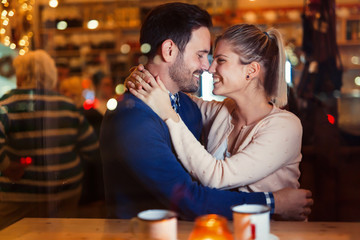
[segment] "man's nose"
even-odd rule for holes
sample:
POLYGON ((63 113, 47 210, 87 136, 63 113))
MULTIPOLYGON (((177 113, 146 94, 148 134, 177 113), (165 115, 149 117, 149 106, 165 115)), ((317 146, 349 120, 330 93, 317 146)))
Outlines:
POLYGON ((202 70, 206 70, 206 72, 209 68, 209 64, 210 66, 209 61, 207 58, 203 61, 202 62, 202 67, 201 65, 202 70))

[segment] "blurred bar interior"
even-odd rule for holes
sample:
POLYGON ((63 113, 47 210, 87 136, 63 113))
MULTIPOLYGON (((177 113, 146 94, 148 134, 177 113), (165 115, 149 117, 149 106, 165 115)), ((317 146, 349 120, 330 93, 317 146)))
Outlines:
MULTIPOLYGON (((360 0, 336 0, 335 46, 339 51, 340 59, 335 60, 342 65, 336 79, 332 73, 322 78, 321 74, 330 70, 326 64, 323 71, 312 71, 322 63, 311 60, 304 47, 304 41, 309 41, 302 16, 306 8, 306 16, 312 15, 312 27, 326 35, 331 27, 321 15, 308 9, 310 2, 315 6, 320 0, 307 1, 301 0, 190 0, 182 1, 198 5, 208 10, 212 14, 214 26, 212 32, 214 37, 230 25, 240 23, 254 23, 264 28, 275 27, 282 31, 287 47, 287 79, 291 91, 289 109, 299 116, 303 124, 304 130, 301 186, 313 190, 315 204, 310 220, 321 221, 360 221, 360 216, 360 94, 360 0), (327 80, 333 84, 329 89, 327 80)), ((1 14, 0 37, 0 97, 7 91, 16 87, 15 77, 11 62, 16 55, 22 55, 30 50, 44 49, 55 59, 58 69, 59 82, 69 77, 78 77, 81 81, 84 108, 92 108, 97 102, 92 81, 96 74, 110 76, 117 96, 125 91, 123 80, 128 76, 130 67, 147 61, 142 54, 146 50, 146 46, 140 46, 138 42, 140 25, 147 12, 154 6, 171 1, 145 0, 1 0, 0 9, 1 14)), ((204 74, 201 88, 197 94, 207 99, 217 98, 211 94, 212 83, 204 74)), ((82 217, 103 217, 102 212, 84 210, 82 217)), ((326 48, 320 37, 318 42, 309 42, 313 48, 326 48)), ((110 99, 107 103, 107 108, 115 107, 110 99)))

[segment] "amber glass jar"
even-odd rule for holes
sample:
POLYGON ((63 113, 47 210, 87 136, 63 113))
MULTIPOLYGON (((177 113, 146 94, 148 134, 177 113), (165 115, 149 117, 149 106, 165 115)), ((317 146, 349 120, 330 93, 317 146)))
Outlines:
POLYGON ((211 214, 207 215, 201 216, 195 219, 195 225, 190 235, 188 240, 209 240, 207 239, 216 240, 233 240, 233 237, 227 226, 227 221, 224 217, 214 214, 211 214))

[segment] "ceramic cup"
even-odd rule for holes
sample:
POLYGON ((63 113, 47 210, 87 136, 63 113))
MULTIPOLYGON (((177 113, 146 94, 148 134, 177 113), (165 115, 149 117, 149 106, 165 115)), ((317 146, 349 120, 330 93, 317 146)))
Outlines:
POLYGON ((268 240, 270 237, 270 207, 265 205, 253 204, 244 204, 242 205, 238 205, 231 207, 233 213, 234 235, 234 240, 268 240))
POLYGON ((150 210, 146 210, 139 213, 136 217, 131 220, 131 226, 133 234, 136 236, 136 239, 157 240, 177 240, 177 213, 168 210, 156 209, 152 209, 150 210))

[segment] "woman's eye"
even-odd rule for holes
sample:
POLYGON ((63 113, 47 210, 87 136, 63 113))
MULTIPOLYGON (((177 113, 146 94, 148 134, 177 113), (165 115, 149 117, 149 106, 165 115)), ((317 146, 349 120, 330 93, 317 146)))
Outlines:
POLYGON ((221 63, 225 62, 225 60, 220 58, 218 58, 217 61, 217 63, 221 63))

